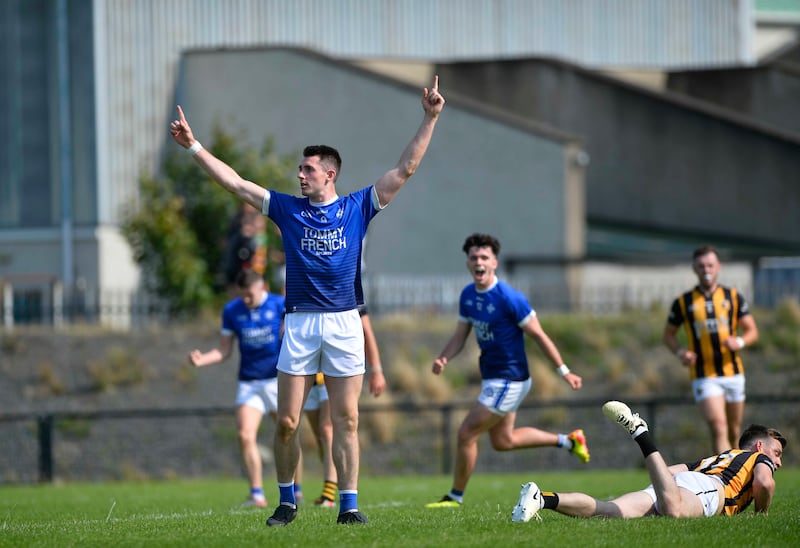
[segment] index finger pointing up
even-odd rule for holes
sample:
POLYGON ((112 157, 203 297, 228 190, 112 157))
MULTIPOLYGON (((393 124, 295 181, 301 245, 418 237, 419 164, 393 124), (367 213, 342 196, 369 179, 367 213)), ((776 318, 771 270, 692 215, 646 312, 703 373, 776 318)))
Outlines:
POLYGON ((438 85, 439 79, 438 75, 434 75, 434 81, 432 89, 432 91, 438 91, 438 85))
POLYGON ((186 123, 186 120, 184 114, 180 105, 177 105, 177 110, 179 115, 179 119, 182 125, 186 123))

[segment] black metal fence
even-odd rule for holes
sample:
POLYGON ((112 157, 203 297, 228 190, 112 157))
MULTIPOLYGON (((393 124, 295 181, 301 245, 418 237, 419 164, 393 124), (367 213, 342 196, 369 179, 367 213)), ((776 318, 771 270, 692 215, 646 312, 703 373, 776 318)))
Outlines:
MULTIPOLYGON (((242 475, 233 408, 227 407, 146 409, 103 411, 24 413, 0 415, 0 484, 63 481, 99 481, 137 479, 160 479, 242 475)), ((451 472, 458 425, 473 401, 440 404, 361 405, 362 474, 434 474, 451 472)), ((603 400, 558 400, 523 404, 518 413, 517 426, 531 425, 548 431, 566 432, 579 427, 585 429, 592 454, 590 468, 625 468, 641 466, 641 456, 616 425, 606 420, 600 410, 603 400)), ((710 437, 693 401, 683 398, 646 398, 625 400, 647 420, 668 463, 692 460, 710 454, 710 437)), ((750 395, 745 412, 745 425, 754 422, 778 428, 790 439, 783 464, 793 466, 800 464, 797 419, 800 395, 750 395)), ((586 469, 584 465, 555 447, 499 453, 490 448, 485 437, 481 441, 478 471, 491 472, 586 469)), ((271 424, 265 423, 261 435, 266 478, 271 470, 271 424)), ((314 458, 305 458, 307 473, 318 476, 322 470, 314 458)), ((315 455, 308 434, 303 445, 315 455)))

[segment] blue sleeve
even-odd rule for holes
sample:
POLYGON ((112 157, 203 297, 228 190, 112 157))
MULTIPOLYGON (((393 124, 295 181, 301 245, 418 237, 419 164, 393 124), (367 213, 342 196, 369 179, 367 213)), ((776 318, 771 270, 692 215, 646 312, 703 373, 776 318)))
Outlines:
POLYGON ((222 329, 228 331, 236 333, 236 323, 235 325, 232 303, 228 303, 223 309, 222 316, 222 329))
POLYGON ((459 307, 458 311, 459 317, 464 318, 468 318, 465 303, 466 298, 467 290, 470 286, 466 286, 462 291, 459 300, 459 307))
POLYGON ((365 221, 363 228, 363 234, 365 237, 368 224, 381 209, 376 208, 372 200, 372 192, 375 185, 371 185, 366 187, 355 193, 360 195, 362 213, 365 221))
POLYGON ((518 324, 528 317, 533 310, 526 298, 522 293, 517 290, 512 290, 509 295, 509 299, 507 301, 515 324, 518 324))
POLYGON ((283 217, 286 210, 287 204, 293 197, 289 195, 270 190, 270 198, 267 216, 278 224, 283 217))

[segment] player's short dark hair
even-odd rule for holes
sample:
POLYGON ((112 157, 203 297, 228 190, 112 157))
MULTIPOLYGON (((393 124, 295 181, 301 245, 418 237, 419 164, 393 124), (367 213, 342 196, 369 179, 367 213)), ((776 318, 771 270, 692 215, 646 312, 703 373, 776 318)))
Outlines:
POLYGON ((243 269, 237 274, 235 282, 236 286, 241 289, 246 289, 250 287, 255 283, 259 281, 264 282, 263 276, 259 273, 251 269, 243 269))
POLYGON ((752 424, 742 433, 738 444, 740 449, 748 449, 752 447, 755 442, 769 438, 774 438, 780 442, 783 448, 785 448, 787 444, 787 440, 778 430, 760 425, 756 424, 752 424))
POLYGON ((305 147, 303 151, 303 156, 306 158, 316 156, 320 156, 320 162, 329 167, 333 167, 338 175, 341 169, 342 162, 340 154, 335 148, 325 145, 311 145, 305 147))
POLYGON ((462 248, 465 253, 468 254, 471 247, 490 247, 492 250, 495 256, 499 256, 501 246, 498 240, 494 237, 487 234, 475 233, 467 237, 462 248))
POLYGON ((693 251, 692 259, 693 261, 700 257, 710 253, 713 253, 719 261, 719 254, 717 250, 714 246, 710 245, 704 245, 697 248, 693 251))

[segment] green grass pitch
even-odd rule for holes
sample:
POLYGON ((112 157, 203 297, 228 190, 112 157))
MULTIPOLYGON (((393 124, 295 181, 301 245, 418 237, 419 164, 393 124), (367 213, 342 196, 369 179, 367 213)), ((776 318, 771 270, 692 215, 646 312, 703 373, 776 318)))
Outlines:
MULTIPOLYGON (((265 524, 278 492, 269 478, 270 509, 242 509, 237 506, 246 494, 246 482, 232 479, 185 481, 15 486, 0 487, 0 546, 226 546, 498 546, 649 546, 771 546, 800 546, 800 469, 781 469, 776 474, 778 487, 769 516, 754 515, 751 509, 742 516, 675 520, 652 518, 632 520, 576 520, 545 510, 541 520, 518 525, 510 522, 510 512, 517 499, 521 483, 534 479, 545 490, 566 491, 581 490, 603 499, 645 486, 649 482, 643 470, 493 475, 476 473, 470 483, 463 508, 427 510, 423 504, 436 500, 450 488, 449 476, 361 477, 359 504, 371 522, 364 526, 337 526, 335 510, 314 508, 308 503, 301 505, 297 520, 285 528, 267 528, 265 524)), ((321 482, 309 476, 304 483, 307 498, 314 498, 321 482)))

